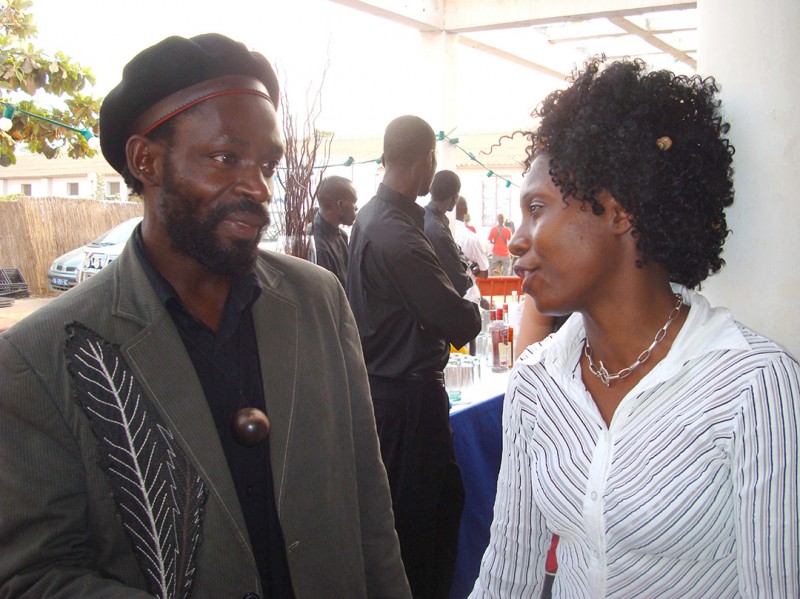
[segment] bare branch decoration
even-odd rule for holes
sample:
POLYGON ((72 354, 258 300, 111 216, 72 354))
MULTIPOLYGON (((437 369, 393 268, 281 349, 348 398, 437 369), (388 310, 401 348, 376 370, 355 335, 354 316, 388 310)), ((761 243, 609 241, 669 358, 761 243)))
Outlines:
POLYGON ((311 81, 306 91, 305 117, 298 117, 292 110, 288 96, 285 78, 281 91, 282 124, 285 143, 284 169, 278 170, 278 180, 284 192, 284 199, 285 216, 282 230, 279 224, 279 233, 285 236, 285 253, 306 259, 312 259, 309 253, 313 237, 312 232, 317 187, 322 178, 330 157, 330 148, 334 134, 317 129, 316 122, 322 111, 322 90, 329 64, 325 65, 319 85, 313 93, 311 81))

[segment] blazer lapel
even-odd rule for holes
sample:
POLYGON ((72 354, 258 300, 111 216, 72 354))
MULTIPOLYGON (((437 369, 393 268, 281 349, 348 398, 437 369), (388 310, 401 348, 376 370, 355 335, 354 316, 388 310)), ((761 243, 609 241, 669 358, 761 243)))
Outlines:
POLYGON ((263 291, 253 307, 253 316, 261 365, 262 379, 267 412, 272 424, 270 436, 270 450, 276 505, 280 516, 282 511, 283 493, 288 464, 288 449, 291 437, 296 396, 299 350, 299 333, 298 306, 296 301, 277 292, 282 276, 280 272, 270 269, 267 274, 263 269, 259 273, 263 291))

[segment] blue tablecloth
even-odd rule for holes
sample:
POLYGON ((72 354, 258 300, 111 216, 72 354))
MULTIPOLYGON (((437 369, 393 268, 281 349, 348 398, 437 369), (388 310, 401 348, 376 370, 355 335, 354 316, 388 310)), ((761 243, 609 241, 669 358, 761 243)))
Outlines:
POLYGON ((460 526, 459 543, 454 580, 449 599, 465 599, 472 589, 479 573, 481 557, 488 545, 498 476, 502 452, 502 418, 503 394, 501 394, 459 409, 451 414, 450 420, 453 431, 456 458, 460 467, 465 489, 465 503, 460 526))

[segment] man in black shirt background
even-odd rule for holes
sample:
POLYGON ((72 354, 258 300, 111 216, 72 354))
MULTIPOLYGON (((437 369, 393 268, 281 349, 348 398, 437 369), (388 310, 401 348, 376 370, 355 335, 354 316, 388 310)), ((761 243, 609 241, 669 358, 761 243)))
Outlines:
POLYGON ((316 251, 316 261, 318 265, 334 273, 344 287, 348 269, 348 238, 346 233, 340 229, 340 225, 351 226, 355 220, 356 212, 357 193, 351 181, 339 176, 331 176, 326 178, 321 182, 317 192, 317 199, 319 206, 319 210, 314 219, 314 227, 313 232, 316 251))
POLYGON ((467 272, 468 264, 453 237, 446 214, 453 210, 459 197, 461 183, 457 174, 449 170, 442 170, 435 174, 430 190, 431 202, 425 207, 424 224, 424 231, 430 241, 443 269, 457 292, 463 297, 467 290, 472 286, 472 282, 467 272))
POLYGON ((359 330, 368 373, 382 455, 390 483, 395 520, 405 569, 415 598, 447 597, 452 579, 461 510, 463 506, 463 487, 454 455, 449 418, 449 403, 442 374, 448 360, 450 343, 460 347, 476 336, 481 327, 477 305, 461 297, 445 274, 424 231, 424 210, 415 200, 429 192, 436 168, 435 135, 428 123, 416 116, 401 116, 386 126, 382 161, 386 170, 376 195, 359 212, 351 234, 347 293, 359 330))

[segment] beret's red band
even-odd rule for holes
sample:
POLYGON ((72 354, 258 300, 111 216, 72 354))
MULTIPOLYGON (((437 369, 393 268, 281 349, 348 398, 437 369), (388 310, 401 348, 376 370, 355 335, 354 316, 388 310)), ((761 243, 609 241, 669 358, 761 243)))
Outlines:
POLYGON ((258 95, 263 97, 271 102, 271 98, 267 94, 252 90, 238 89, 233 90, 229 90, 212 93, 197 99, 187 104, 182 106, 171 113, 164 116, 160 119, 141 132, 141 135, 146 135, 158 126, 164 122, 184 111, 201 102, 218 96, 233 94, 239 94, 248 93, 258 95))
POLYGON ((234 94, 253 94, 264 98, 274 104, 265 87, 260 81, 250 77, 239 75, 231 75, 204 81, 174 93, 158 102, 143 112, 134 122, 131 126, 129 135, 146 135, 161 124, 188 109, 206 100, 220 96, 234 94))

